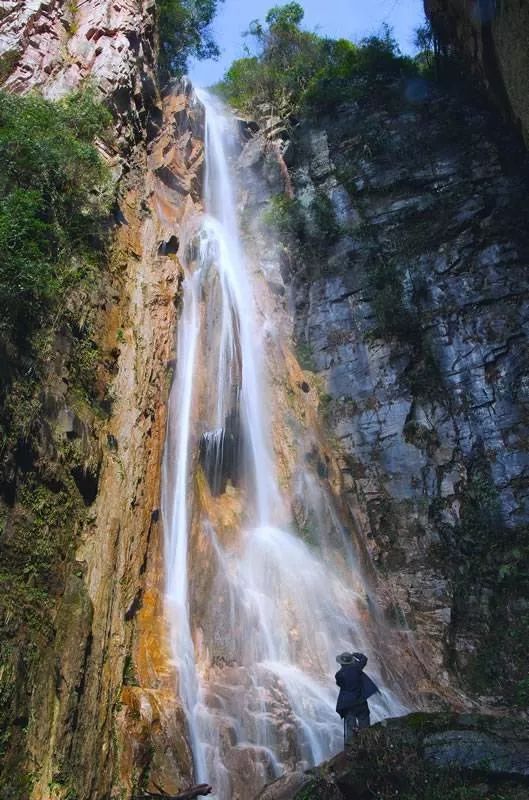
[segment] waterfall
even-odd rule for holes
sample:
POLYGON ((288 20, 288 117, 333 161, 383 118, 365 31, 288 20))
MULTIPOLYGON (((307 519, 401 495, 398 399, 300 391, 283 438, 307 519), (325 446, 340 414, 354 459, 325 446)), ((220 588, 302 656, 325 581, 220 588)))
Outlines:
MULTIPOLYGON (((236 183, 230 164, 238 143, 234 123, 205 92, 196 92, 206 114, 205 212, 181 237, 180 257, 184 266, 183 307, 178 329, 177 369, 170 396, 167 438, 163 469, 162 506, 165 541, 167 610, 179 683, 178 690, 186 716, 196 780, 210 782, 218 799, 252 798, 263 785, 286 770, 309 768, 342 748, 342 724, 336 713, 335 654, 343 650, 360 649, 369 655, 369 672, 383 689, 385 673, 374 641, 366 584, 351 544, 351 536, 334 510, 329 491, 307 463, 302 463, 291 486, 310 521, 310 543, 291 520, 287 499, 278 479, 268 392, 265 321, 259 309, 255 276, 250 270, 238 226, 236 183)), ((374 719, 407 710, 388 687, 370 703, 374 719)))

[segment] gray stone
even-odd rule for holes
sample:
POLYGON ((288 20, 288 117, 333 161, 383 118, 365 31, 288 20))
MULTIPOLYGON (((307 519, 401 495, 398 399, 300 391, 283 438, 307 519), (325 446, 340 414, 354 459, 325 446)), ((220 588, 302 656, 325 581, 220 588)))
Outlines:
POLYGON ((453 730, 434 734, 425 738, 423 742, 425 758, 441 766, 477 769, 496 774, 529 775, 529 749, 527 740, 518 742, 510 740, 502 740, 485 732, 474 730, 453 730))

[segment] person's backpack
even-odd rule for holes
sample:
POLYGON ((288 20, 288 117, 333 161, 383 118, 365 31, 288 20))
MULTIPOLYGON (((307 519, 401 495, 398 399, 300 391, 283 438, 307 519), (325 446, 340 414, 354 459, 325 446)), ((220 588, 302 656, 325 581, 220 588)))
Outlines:
POLYGON ((379 689, 369 676, 362 672, 361 676, 362 684, 362 691, 364 699, 366 700, 374 694, 380 691, 379 689))

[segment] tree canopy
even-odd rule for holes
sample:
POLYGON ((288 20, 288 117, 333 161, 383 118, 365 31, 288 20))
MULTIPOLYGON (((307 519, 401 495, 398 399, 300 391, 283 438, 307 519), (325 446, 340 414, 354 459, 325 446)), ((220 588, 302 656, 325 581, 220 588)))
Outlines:
POLYGON ((300 4, 295 2, 291 2, 283 6, 275 6, 266 14, 266 23, 270 26, 283 26, 299 25, 304 17, 304 11, 300 4))
POLYGON ((159 34, 160 40, 160 71, 163 78, 167 78, 173 75, 182 75, 185 71, 189 57, 204 58, 213 58, 219 56, 219 49, 212 36, 211 29, 211 23, 216 13, 218 4, 221 0, 157 0, 159 34))
POLYGON ((274 7, 266 15, 264 24, 255 19, 247 33, 254 39, 257 55, 249 55, 233 63, 216 89, 231 104, 243 111, 250 111, 260 104, 270 105, 277 113, 296 112, 304 109, 316 111, 330 108, 341 102, 368 94, 374 85, 416 70, 414 62, 401 54, 397 44, 388 26, 383 26, 381 33, 365 38, 357 45, 345 39, 335 40, 317 35, 302 28, 304 13, 300 4, 294 2, 274 7))

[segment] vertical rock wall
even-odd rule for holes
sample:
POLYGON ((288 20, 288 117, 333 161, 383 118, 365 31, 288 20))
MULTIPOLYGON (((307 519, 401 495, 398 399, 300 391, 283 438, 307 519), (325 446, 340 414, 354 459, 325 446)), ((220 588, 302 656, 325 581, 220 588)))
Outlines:
MULTIPOLYGON (((529 255, 525 196, 527 184, 524 152, 490 113, 430 88, 418 101, 413 87, 395 85, 382 104, 378 98, 341 108, 334 115, 305 121, 280 144, 289 167, 293 197, 276 203, 267 214, 284 233, 283 271, 291 286, 300 356, 306 365, 326 381, 320 402, 340 454, 346 501, 360 519, 374 561, 397 603, 387 605, 386 613, 394 626, 412 630, 424 661, 435 680, 481 695, 481 702, 513 702, 523 688, 525 644, 528 640, 527 589, 522 564, 527 548, 529 450, 527 446, 527 314, 529 298, 529 255)), ((268 166, 256 158, 255 168, 267 172, 268 166)), ((273 136, 273 120, 263 133, 273 136)))
MULTIPOLYGON (((77 399, 72 389, 72 343, 57 338, 58 353, 49 360, 43 392, 46 400, 38 434, 41 445, 32 467, 37 480, 47 485, 50 472, 69 476, 71 446, 79 453, 79 481, 65 495, 83 510, 67 524, 70 505, 57 498, 57 511, 68 534, 68 549, 59 566, 51 603, 52 625, 46 638, 18 632, 19 640, 33 655, 28 670, 20 659, 8 675, 17 685, 6 753, 6 797, 90 799, 129 795, 133 788, 148 785, 169 791, 180 789, 189 776, 190 757, 182 737, 183 721, 174 697, 174 677, 165 648, 165 632, 160 605, 161 561, 160 557, 159 484, 165 426, 165 401, 169 388, 181 270, 175 252, 180 223, 201 203, 202 131, 200 113, 191 108, 186 86, 176 86, 161 99, 156 76, 155 2, 88 0, 79 4, 52 0, 45 2, 3 2, 0 31, 5 88, 18 93, 38 89, 53 99, 89 80, 98 89, 114 113, 116 136, 114 150, 104 152, 118 180, 119 213, 113 231, 108 266, 87 296, 73 300, 81 323, 89 317, 98 354, 98 392, 104 400, 102 413, 77 399), (90 461, 91 487, 80 497, 90 461)), ((15 479, 7 523, 16 531, 22 481, 15 479)))
POLYGON ((512 0, 474 2, 476 0, 425 0, 425 10, 443 44, 455 48, 462 56, 467 67, 481 82, 488 93, 504 111, 511 115, 523 136, 529 146, 529 102, 527 90, 529 75, 529 9, 526 3, 512 0))
POLYGON ((148 122, 153 120, 153 108, 157 103, 155 0, 86 0, 77 3, 66 0, 1 0, 0 33, 0 73, 5 80, 4 88, 23 93, 37 88, 50 98, 57 98, 88 80, 95 84, 105 96, 115 115, 117 136, 121 146, 144 138, 148 122))

